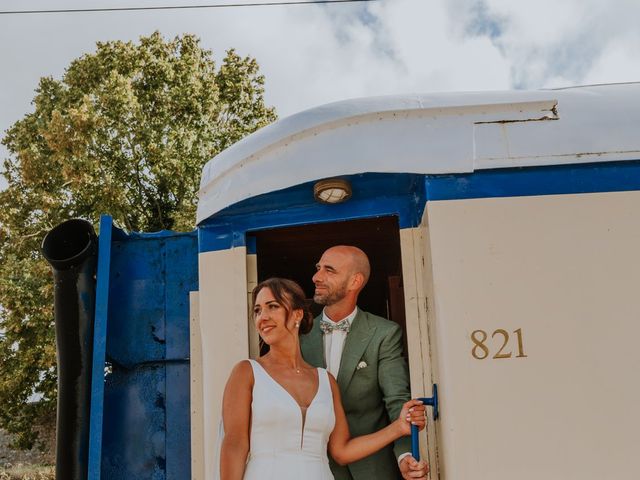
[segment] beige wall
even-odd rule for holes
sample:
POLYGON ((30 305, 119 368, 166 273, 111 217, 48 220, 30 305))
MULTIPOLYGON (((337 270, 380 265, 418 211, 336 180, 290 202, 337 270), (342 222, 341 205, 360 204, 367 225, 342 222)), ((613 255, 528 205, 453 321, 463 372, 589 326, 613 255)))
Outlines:
POLYGON ((205 480, 205 475, 204 432, 204 415, 202 363, 202 348, 199 315, 199 292, 190 292, 190 408, 191 430, 191 480, 205 480))
MULTIPOLYGON (((441 417, 438 434, 442 479, 544 480, 640 479, 640 412, 639 352, 640 326, 640 191, 593 194, 481 199, 431 202, 426 206, 433 279, 433 312, 429 319, 437 356, 436 376, 441 392, 441 417), (472 331, 487 331, 488 359, 473 358, 472 331), (503 333, 492 334, 500 328, 509 334, 509 340, 502 353, 511 352, 511 358, 492 359, 503 344, 503 333), (519 357, 518 337, 514 332, 520 328, 524 357, 519 357)), ((476 347, 476 356, 485 355, 480 346, 476 347)))
MULTIPOLYGON (((206 480, 214 478, 218 428, 221 416, 222 393, 229 374, 235 364, 249 356, 248 315, 246 291, 248 282, 246 247, 240 247, 231 249, 199 254, 199 322, 201 338, 202 378, 202 415, 193 417, 191 421, 203 421, 203 428, 192 429, 192 435, 202 432, 202 439, 192 438, 192 446, 201 442, 204 459, 204 471, 206 480)), ((198 370, 191 370, 196 376, 198 370)), ((191 380, 198 382, 197 378, 191 380)))

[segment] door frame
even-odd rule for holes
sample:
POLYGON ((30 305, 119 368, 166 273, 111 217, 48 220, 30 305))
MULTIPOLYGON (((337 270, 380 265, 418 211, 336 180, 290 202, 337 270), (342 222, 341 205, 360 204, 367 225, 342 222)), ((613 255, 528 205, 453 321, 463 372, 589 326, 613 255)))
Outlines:
MULTIPOLYGON (((431 317, 435 311, 433 299, 433 282, 426 213, 420 227, 400 229, 401 253, 405 301, 406 332, 412 397, 432 397, 432 385, 437 382, 437 369, 432 330, 434 323, 431 317)), ((433 421, 431 409, 429 407, 427 427, 420 435, 420 457, 428 460, 430 466, 429 479, 440 479, 438 448, 438 433, 437 422, 433 421)))

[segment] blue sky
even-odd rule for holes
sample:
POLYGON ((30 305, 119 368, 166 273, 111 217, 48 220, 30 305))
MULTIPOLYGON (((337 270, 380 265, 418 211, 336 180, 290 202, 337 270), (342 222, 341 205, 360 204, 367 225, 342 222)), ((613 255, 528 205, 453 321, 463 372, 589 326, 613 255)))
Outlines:
MULTIPOLYGON (((352 97, 420 92, 549 88, 583 84, 640 81, 640 30, 636 25, 640 14, 640 3, 636 0, 423 0, 382 0, 361 4, 99 13, 28 15, 0 15, 0 128, 2 132, 31 109, 30 103, 40 76, 60 77, 71 60, 94 49, 96 40, 133 40, 159 29, 167 38, 187 32, 200 36, 203 45, 221 59, 225 50, 234 46, 240 54, 256 57, 266 78, 266 97, 282 117, 316 105, 352 97)), ((236 0, 109 0, 3 0, 1 10, 23 9, 184 4, 236 3, 236 0)), ((0 147, 0 158, 5 158, 8 152, 0 147)))

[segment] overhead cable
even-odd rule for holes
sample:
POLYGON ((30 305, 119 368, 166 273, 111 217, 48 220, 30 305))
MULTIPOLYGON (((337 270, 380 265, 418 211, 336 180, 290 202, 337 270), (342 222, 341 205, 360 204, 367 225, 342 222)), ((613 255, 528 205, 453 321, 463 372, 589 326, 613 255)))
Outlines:
POLYGON ((256 7, 289 6, 349 3, 365 3, 377 1, 378 0, 291 0, 289 1, 249 2, 225 4, 191 5, 173 5, 161 6, 139 7, 121 7, 99 8, 58 9, 38 10, 24 10, 0 11, 0 15, 33 14, 67 13, 106 12, 133 11, 166 10, 189 9, 222 8, 256 7))

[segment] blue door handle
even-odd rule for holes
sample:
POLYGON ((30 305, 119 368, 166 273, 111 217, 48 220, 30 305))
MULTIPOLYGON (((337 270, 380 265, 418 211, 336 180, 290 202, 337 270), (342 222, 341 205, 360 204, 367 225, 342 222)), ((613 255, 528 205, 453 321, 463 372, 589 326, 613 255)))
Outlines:
MULTIPOLYGON (((437 388, 437 384, 433 384, 432 391, 432 397, 420 398, 416 399, 422 401, 424 405, 432 406, 433 408, 432 417, 434 421, 438 419, 439 415, 439 409, 437 388)), ((413 425, 411 427, 411 440, 412 456, 418 461, 420 460, 419 445, 419 436, 418 438, 419 431, 417 426, 413 425)))

